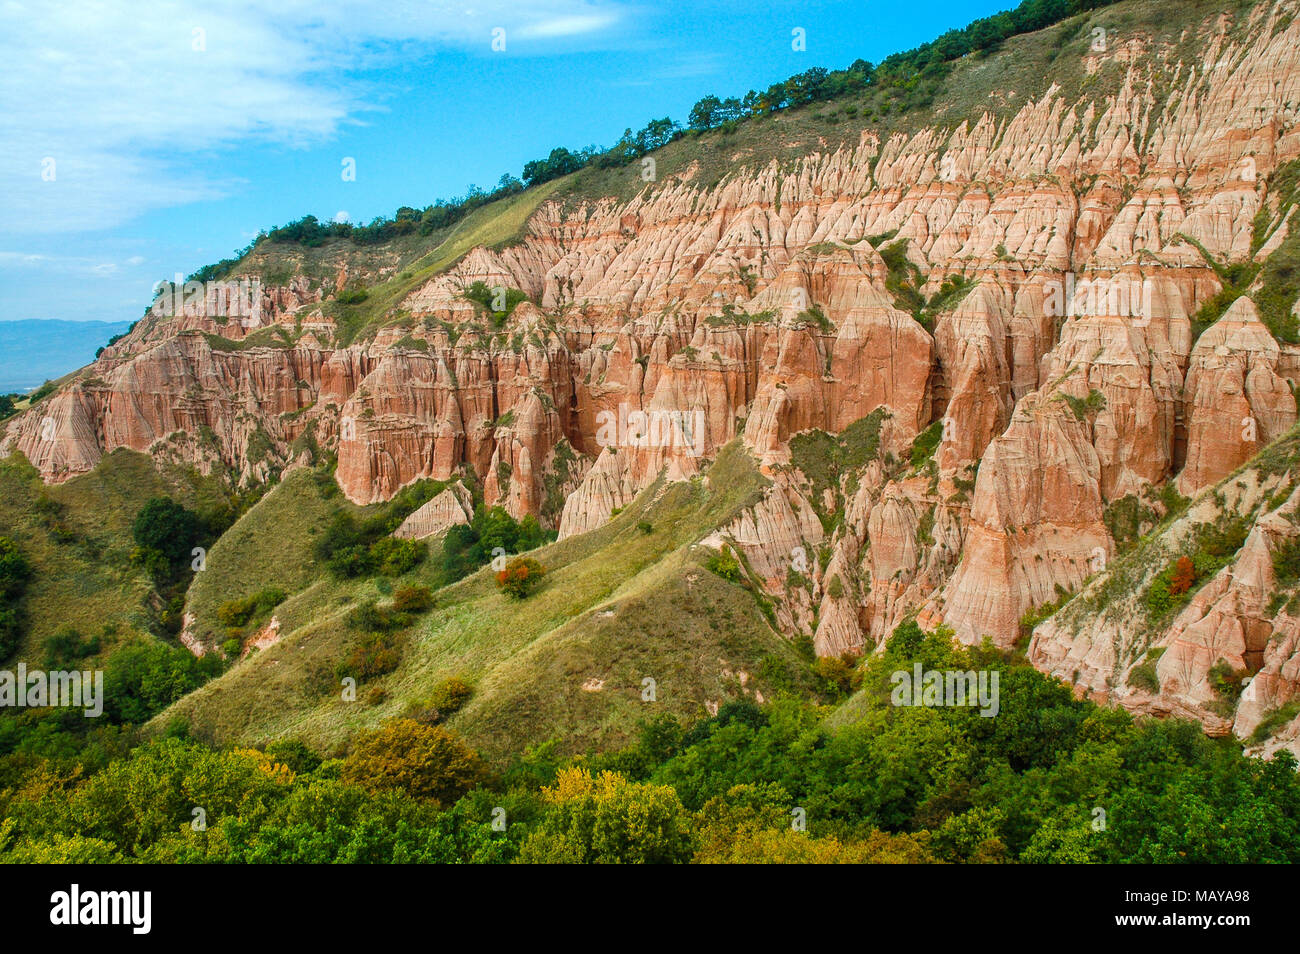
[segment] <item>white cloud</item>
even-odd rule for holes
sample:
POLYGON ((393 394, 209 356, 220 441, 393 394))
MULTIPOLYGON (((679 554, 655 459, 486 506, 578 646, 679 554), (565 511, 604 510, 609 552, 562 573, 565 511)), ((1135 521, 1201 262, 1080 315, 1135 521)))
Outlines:
POLYGON ((57 255, 0 250, 0 268, 21 268, 41 271, 54 275, 104 278, 117 275, 125 268, 137 268, 146 262, 145 258, 137 255, 129 257, 120 262, 105 261, 101 258, 78 255, 57 255))
POLYGON ((597 34, 621 19, 621 7, 582 0, 535 0, 523 17, 510 0, 490 0, 468 9, 453 3, 409 0, 370 3, 359 0, 231 0, 217 9, 182 0, 74 0, 58 4, 0 1, 0 142, 0 176, 6 184, 6 201, 0 205, 0 232, 25 234, 106 229, 142 213, 219 196, 239 184, 196 173, 193 156, 262 141, 304 146, 329 140, 346 123, 373 106, 355 73, 451 46, 489 49, 492 27, 505 26, 511 40, 552 40, 597 34))
POLYGON ((615 23, 618 18, 610 14, 588 14, 561 17, 534 22, 519 30, 517 35, 526 38, 554 38, 575 36, 603 30, 615 23))

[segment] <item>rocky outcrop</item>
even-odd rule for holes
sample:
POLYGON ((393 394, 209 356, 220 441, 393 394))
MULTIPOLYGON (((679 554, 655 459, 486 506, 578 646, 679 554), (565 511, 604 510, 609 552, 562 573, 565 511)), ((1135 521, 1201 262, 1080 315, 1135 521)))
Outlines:
POLYGON ((1182 493, 1192 493, 1223 478, 1292 427, 1296 421, 1296 400, 1286 380, 1277 373, 1280 353, 1278 344, 1261 320, 1253 300, 1244 296, 1235 301, 1221 319, 1201 336, 1192 352, 1186 382, 1188 429, 1187 463, 1177 480, 1182 493))
POLYGON ((469 523, 472 517, 473 502, 470 494, 460 482, 448 487, 411 513, 392 534, 397 538, 419 540, 442 533, 452 526, 469 523))
MULTIPOLYGON (((1274 563, 1281 554, 1293 552, 1300 538, 1300 491, 1295 490, 1296 439, 1293 434, 1279 449, 1288 465, 1280 471, 1252 468, 1202 494, 1187 512, 1144 548, 1101 572, 1066 608, 1035 628, 1028 656, 1037 667, 1072 682, 1078 692, 1141 712, 1199 719, 1211 733, 1250 738, 1264 720, 1300 698, 1300 630, 1293 612, 1297 578, 1279 579, 1274 563), (1158 575, 1182 556, 1196 553, 1206 527, 1220 528, 1242 519, 1250 522, 1245 541, 1220 569, 1194 581, 1195 590, 1176 613, 1161 616, 1149 595, 1158 575), (1239 699, 1223 688, 1237 679, 1244 684, 1239 699)), ((1295 738, 1274 725, 1268 744, 1275 749, 1277 739, 1294 750, 1295 738)))
POLYGON ((1073 589, 1092 571, 1093 563, 1108 556, 1113 545, 1102 520, 1101 465, 1091 439, 1089 422, 1077 416, 1059 392, 1035 393, 1019 401, 1007 431, 989 445, 980 468, 960 563, 933 611, 965 641, 976 642, 987 636, 1004 647, 1015 642, 1021 616, 1031 607, 1057 599, 1061 592, 1073 589))

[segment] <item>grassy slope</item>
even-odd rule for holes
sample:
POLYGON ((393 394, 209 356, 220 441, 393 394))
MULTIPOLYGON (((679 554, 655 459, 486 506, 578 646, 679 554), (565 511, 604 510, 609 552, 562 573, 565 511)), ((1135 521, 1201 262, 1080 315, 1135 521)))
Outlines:
POLYGON ((24 603, 30 623, 24 642, 15 658, 37 663, 43 658, 39 647, 45 638, 66 624, 87 636, 99 635, 106 623, 117 624, 120 636, 148 630, 144 602, 152 590, 146 575, 130 564, 131 524, 137 512, 150 497, 169 495, 191 507, 212 503, 220 493, 215 481, 170 468, 157 470, 146 456, 121 449, 107 456, 95 470, 60 485, 43 488, 46 495, 64 508, 58 517, 73 534, 70 542, 59 542, 34 509, 43 489, 33 467, 17 453, 0 462, 0 533, 14 538, 34 567, 35 575, 28 588, 24 603))
POLYGON ((366 286, 366 300, 349 306, 330 300, 322 304, 322 311, 340 324, 340 343, 345 344, 369 334, 382 325, 400 317, 399 304, 431 278, 447 270, 476 246, 499 247, 519 239, 531 214, 562 185, 561 179, 524 192, 480 207, 450 229, 427 236, 407 236, 377 246, 358 246, 347 240, 331 239, 315 250, 294 244, 265 242, 243 260, 234 271, 235 276, 250 274, 272 284, 285 284, 294 273, 307 276, 315 285, 327 280, 332 283, 341 265, 348 266, 349 283, 366 286))
MULTIPOLYGON (((477 695, 451 724, 489 755, 501 757, 555 737, 570 751, 608 747, 626 740, 642 719, 667 711, 683 716, 700 716, 706 701, 716 702, 741 692, 736 680, 741 669, 754 676, 763 656, 773 652, 796 666, 793 650, 767 626, 750 594, 704 570, 690 546, 759 496, 765 483, 746 455, 734 446, 722 454, 705 481, 651 485, 615 520, 595 532, 544 547, 534 555, 549 569, 544 588, 521 604, 502 597, 486 569, 440 592, 434 609, 412 629, 398 670, 362 686, 357 703, 343 702, 331 669, 355 638, 344 621, 352 601, 375 593, 373 582, 340 584, 321 577, 281 608, 304 623, 286 623, 286 638, 179 702, 154 721, 159 727, 180 715, 197 731, 224 741, 260 742, 277 736, 297 736, 328 751, 339 750, 355 729, 372 726, 425 702, 440 679, 457 674, 477 684, 477 695), (639 700, 644 677, 656 679, 658 702, 652 706, 639 700), (605 681, 601 692, 585 692, 579 687, 590 678, 605 681), (644 520, 654 528, 648 535, 636 525, 644 520)), ((434 571, 425 567, 411 574, 415 581, 434 571)))
POLYGON ((479 208, 457 224, 437 247, 411 262, 397 275, 368 289, 368 299, 356 305, 328 304, 325 312, 340 322, 340 339, 345 343, 365 334, 397 316, 395 311, 403 300, 427 281, 449 268, 476 246, 499 246, 515 240, 521 235, 529 217, 561 184, 558 180, 479 208))
POLYGON ((186 610, 197 618, 191 632, 205 642, 221 636, 215 611, 225 601, 248 597, 267 587, 278 586, 290 594, 303 590, 322 573, 312 553, 316 536, 325 527, 342 500, 338 495, 328 501, 323 497, 311 470, 299 469, 292 472, 234 524, 210 549, 205 571, 196 575, 187 595, 186 610))

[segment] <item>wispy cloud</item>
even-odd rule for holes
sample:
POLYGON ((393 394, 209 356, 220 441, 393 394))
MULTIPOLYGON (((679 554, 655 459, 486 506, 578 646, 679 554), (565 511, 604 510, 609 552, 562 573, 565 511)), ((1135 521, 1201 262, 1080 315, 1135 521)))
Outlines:
POLYGON ((577 36, 602 30, 614 24, 618 18, 612 14, 587 14, 559 17, 537 21, 526 25, 517 32, 519 36, 526 39, 535 38, 556 38, 577 36))
POLYGON ((526 53, 528 42, 593 38, 623 18, 621 5, 573 0, 536 0, 522 16, 517 4, 503 0, 464 4, 407 0, 372 4, 356 0, 233 0, 215 8, 180 0, 133 0, 114 4, 83 0, 57 4, 0 1, 0 139, 0 176, 6 184, 6 201, 0 205, 0 232, 16 234, 52 233, 110 228, 145 212, 220 196, 238 184, 194 171, 193 155, 250 144, 310 145, 333 138, 342 126, 373 107, 358 72, 446 47, 489 49, 493 27, 506 28, 512 53, 526 53))

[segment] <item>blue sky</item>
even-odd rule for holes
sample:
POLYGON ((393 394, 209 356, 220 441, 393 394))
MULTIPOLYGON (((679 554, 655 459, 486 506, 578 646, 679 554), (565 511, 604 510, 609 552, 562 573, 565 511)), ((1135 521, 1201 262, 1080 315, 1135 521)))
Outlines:
POLYGON ((353 222, 465 193, 471 182, 485 188, 556 146, 610 145, 624 129, 667 114, 681 122, 703 94, 741 95, 813 66, 841 68, 860 57, 874 61, 1014 4, 1014 0, 913 0, 909 2, 615 2, 568 0, 362 3, 355 0, 236 0, 215 5, 168 0, 42 3, 0 2, 0 171, 8 194, 0 205, 0 318, 135 319, 145 310, 154 282, 228 256, 263 229, 312 213, 325 220, 344 210, 353 222), (344 157, 356 159, 356 180, 345 183, 340 174, 344 157), (792 50, 792 29, 805 30, 806 51, 792 50), (505 30, 505 51, 491 49, 496 28, 505 30))

